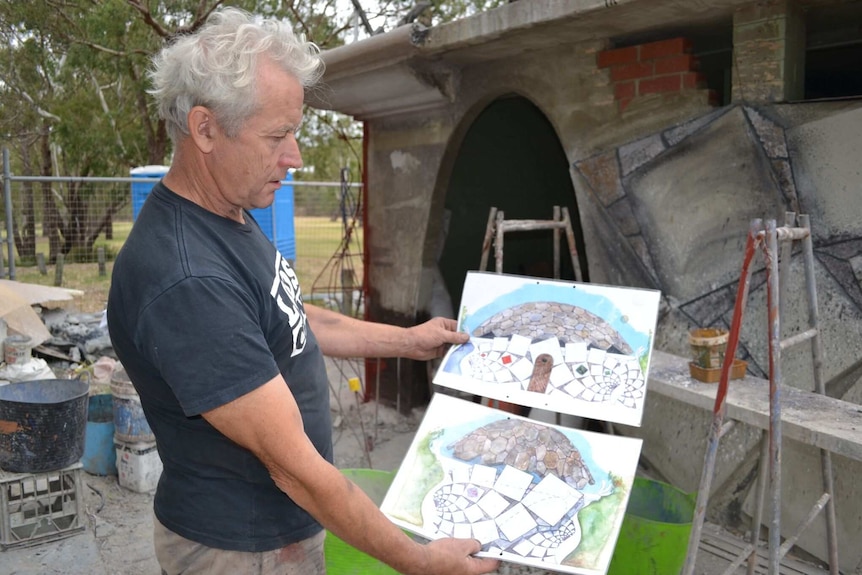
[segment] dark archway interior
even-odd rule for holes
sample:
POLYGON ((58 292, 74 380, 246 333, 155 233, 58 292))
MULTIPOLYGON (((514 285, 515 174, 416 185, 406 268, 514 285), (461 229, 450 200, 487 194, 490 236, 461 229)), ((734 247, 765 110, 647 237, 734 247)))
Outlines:
MULTIPOLYGON (((507 220, 533 219, 552 220, 554 205, 569 208, 584 282, 588 280, 583 240, 568 161, 553 127, 541 111, 527 99, 518 95, 496 99, 478 116, 465 135, 453 167, 445 202, 449 218, 448 232, 440 260, 440 268, 457 316, 466 272, 479 268, 483 240, 491 206, 503 211, 507 220)), ((503 271, 507 273, 541 277, 553 277, 553 233, 549 230, 505 233, 503 271)), ((561 279, 575 279, 564 233, 561 242, 561 279)), ((488 259, 488 271, 495 271, 493 246, 488 259)))

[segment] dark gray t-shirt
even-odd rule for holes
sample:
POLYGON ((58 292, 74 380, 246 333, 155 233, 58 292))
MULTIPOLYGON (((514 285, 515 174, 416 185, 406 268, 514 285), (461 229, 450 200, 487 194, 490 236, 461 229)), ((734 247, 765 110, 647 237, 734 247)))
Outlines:
POLYGON ((308 437, 327 460, 332 460, 328 383, 322 354, 307 322, 296 275, 247 212, 245 225, 220 217, 179 196, 159 183, 154 187, 115 262, 107 310, 108 326, 114 349, 139 394, 145 414, 154 433, 164 468, 154 499, 155 515, 167 528, 186 538, 218 549, 260 551, 276 549, 320 532, 321 526, 276 487, 265 467, 252 453, 229 440, 205 421, 200 414, 240 397, 282 373, 298 403, 308 437))

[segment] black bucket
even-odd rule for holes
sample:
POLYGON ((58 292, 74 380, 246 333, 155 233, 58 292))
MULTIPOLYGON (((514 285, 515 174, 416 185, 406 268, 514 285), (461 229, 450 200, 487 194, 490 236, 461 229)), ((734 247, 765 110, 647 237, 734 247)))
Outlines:
POLYGON ((54 379, 21 382, 0 386, 0 468, 10 472, 33 473, 62 469, 80 460, 84 451, 88 404, 89 383, 78 380, 66 380, 54 379))

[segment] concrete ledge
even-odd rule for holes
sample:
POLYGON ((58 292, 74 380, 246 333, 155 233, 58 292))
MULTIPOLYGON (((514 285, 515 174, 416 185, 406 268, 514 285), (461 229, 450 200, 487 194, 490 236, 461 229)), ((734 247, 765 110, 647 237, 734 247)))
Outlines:
MULTIPOLYGON (((785 386, 781 390, 782 438, 791 439, 862 462, 862 406, 821 395, 785 386)), ((713 412, 718 385, 702 383, 690 377, 688 359, 659 351, 653 351, 649 371, 648 392, 665 396, 708 411, 713 412)), ((733 419, 761 429, 769 429, 769 407, 768 380, 747 376, 743 379, 731 381, 728 387, 726 419, 733 419)))

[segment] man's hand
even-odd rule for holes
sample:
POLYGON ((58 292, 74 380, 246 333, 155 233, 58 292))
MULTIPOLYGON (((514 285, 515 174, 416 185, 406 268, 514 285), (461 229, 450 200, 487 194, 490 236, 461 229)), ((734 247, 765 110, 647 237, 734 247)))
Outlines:
POLYGON ((455 331, 458 323, 454 320, 441 317, 436 317, 422 324, 409 328, 361 320, 343 315, 333 311, 306 304, 305 309, 309 324, 317 339, 323 353, 331 357, 403 357, 418 360, 427 360, 443 356, 450 345, 466 343, 470 338, 467 334, 455 331))
POLYGON ((419 360, 427 360, 443 356, 450 345, 466 343, 469 339, 468 334, 455 331, 458 323, 452 319, 440 317, 436 317, 424 323, 407 329, 407 347, 402 357, 419 360))
POLYGON ((430 542, 424 547, 426 563, 426 574, 431 575, 443 574, 452 575, 477 575, 496 571, 500 564, 500 560, 489 558, 480 558, 472 556, 482 548, 478 540, 470 539, 463 539, 445 538, 430 542))

